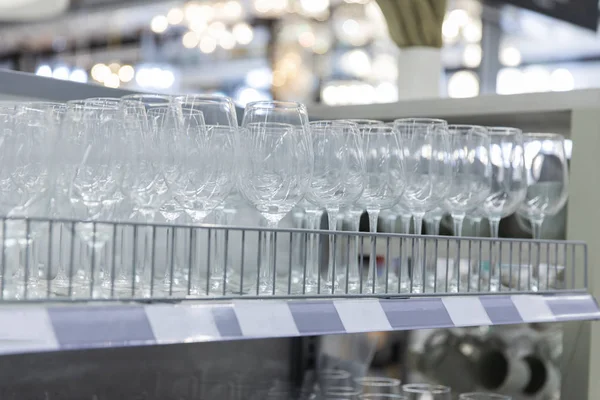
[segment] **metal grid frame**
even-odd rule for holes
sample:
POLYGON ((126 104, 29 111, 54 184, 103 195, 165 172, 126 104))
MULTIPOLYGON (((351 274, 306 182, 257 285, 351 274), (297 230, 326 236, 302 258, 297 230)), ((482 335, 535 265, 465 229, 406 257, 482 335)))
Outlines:
POLYGON ((36 219, 2 218, 0 248, 0 302, 38 301, 125 300, 154 301, 271 298, 403 297, 464 295, 554 293, 584 291, 588 288, 587 247, 581 242, 428 236, 338 231, 229 227, 213 225, 194 226, 127 222, 92 222, 61 219, 36 219), (486 279, 495 251, 501 285, 493 291, 490 279, 486 279), (366 276, 364 262, 373 250, 384 257, 366 276), (311 260, 316 260, 316 285, 308 285, 311 260), (425 266, 422 278, 415 278, 413 259, 425 266), (325 278, 334 275, 339 284, 325 286, 325 278), (328 243, 337 250, 327 262, 328 243), (271 287, 259 289, 265 276, 271 287), (352 268, 358 270, 352 283, 350 277, 352 268), (267 265, 273 265, 272 275, 266 274, 267 265), (265 264, 265 251, 273 258, 265 264), (353 266, 351 253, 359 257, 353 266), (77 283, 82 273, 88 277, 77 283), (317 253, 310 258, 310 248, 317 253), (63 279, 58 285, 57 276, 63 279))

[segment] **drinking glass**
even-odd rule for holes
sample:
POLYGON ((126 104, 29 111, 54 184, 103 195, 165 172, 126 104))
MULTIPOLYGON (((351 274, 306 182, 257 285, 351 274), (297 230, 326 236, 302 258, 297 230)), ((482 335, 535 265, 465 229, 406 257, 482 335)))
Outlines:
POLYGON ((471 393, 463 393, 459 395, 459 400, 511 400, 512 397, 504 395, 497 394, 491 393, 473 392, 471 393))
MULTIPOLYGON (((306 107, 300 103, 286 102, 272 102, 262 101, 248 104, 245 110, 237 149, 240 166, 238 173, 238 187, 241 193, 264 217, 269 229, 276 228, 281 219, 305 197, 311 181, 314 163, 313 149, 306 107)), ((273 232, 267 230, 264 246, 260 251, 267 262, 261 269, 257 287, 257 293, 274 294, 276 290, 275 265, 275 249, 273 245, 273 232)))
MULTIPOLYGON (((178 96, 174 99, 182 109, 183 113, 198 111, 202 113, 206 129, 207 138, 217 136, 223 139, 227 139, 227 148, 233 148, 238 132, 237 117, 234 102, 229 98, 224 96, 214 95, 190 94, 192 95, 178 96)), ((210 266, 210 289, 216 293, 223 293, 230 280, 239 281, 239 276, 228 273, 224 274, 225 269, 222 245, 225 243, 223 230, 215 230, 215 238, 214 243, 215 253, 210 266)), ((234 166, 233 155, 230 153, 227 160, 223 160, 234 166)), ((221 214, 217 208, 224 206, 224 197, 222 202, 215 210, 218 219, 221 214)), ((230 196, 235 189, 234 185, 226 196, 230 196)), ((225 221, 222 218, 217 220, 217 224, 221 224, 225 221)))
POLYGON ((451 400, 451 388, 442 385, 424 384, 406 384, 402 386, 403 391, 403 395, 406 396, 407 400, 451 400))
MULTIPOLYGON (((423 219, 426 213, 433 210, 442 204, 450 189, 452 181, 452 166, 449 160, 450 144, 446 120, 418 118, 416 119, 399 119, 394 122, 394 128, 401 136, 403 145, 402 154, 403 161, 406 172, 406 188, 402 200, 402 204, 411 211, 414 219, 414 230, 416 235, 421 235, 423 219)), ((409 287, 410 292, 418 293, 423 292, 426 285, 424 267, 419 256, 420 241, 416 241, 412 254, 412 272, 409 287)))
POLYGON ((60 209, 69 217, 88 222, 74 224, 75 233, 86 245, 91 254, 90 269, 78 269, 77 276, 81 289, 85 291, 89 290, 89 296, 98 295, 96 282, 107 270, 103 251, 106 243, 112 236, 112 226, 96 222, 113 220, 115 205, 119 200, 123 179, 127 145, 119 99, 96 98, 69 104, 57 146, 62 150, 60 154, 55 153, 54 162, 57 171, 61 171, 57 185, 66 185, 70 206, 60 209))
POLYGON ((326 387, 323 396, 323 400, 358 400, 361 393, 358 389, 351 386, 342 386, 340 387, 336 386, 331 387, 326 387))
POLYGON ((381 377, 364 377, 360 378, 355 378, 354 381, 358 389, 364 394, 401 394, 402 392, 401 381, 397 379, 381 377))
MULTIPOLYGON (((500 220, 514 213, 522 203, 527 192, 527 185, 523 141, 522 133, 519 129, 502 127, 491 127, 487 129, 490 137, 490 157, 492 168, 492 184, 490 192, 480 209, 489 220, 492 238, 498 238, 500 220)), ((495 291, 499 289, 500 285, 499 271, 501 267, 499 263, 498 243, 494 243, 492 251, 489 275, 489 289, 495 291)))
MULTIPOLYGON (((403 146, 401 135, 391 126, 371 124, 359 126, 362 138, 366 168, 366 180, 364 190, 357 203, 361 208, 366 209, 369 216, 370 233, 376 233, 379 213, 383 209, 390 209, 399 202, 404 191, 406 181, 402 155, 403 146)), ((376 251, 376 241, 374 236, 371 241, 372 246, 367 283, 367 290, 374 292, 380 285, 377 272, 376 251)))
POLYGON ((359 396, 359 400, 409 400, 409 398, 408 398, 403 395, 397 394, 364 394, 359 396))
MULTIPOLYGON (((0 172, 0 213, 5 216, 22 218, 33 217, 48 217, 50 213, 53 184, 51 178, 52 173, 50 149, 54 148, 57 130, 64 105, 57 103, 32 102, 18 104, 3 111, 1 119, 3 123, 1 140, 3 149, 0 161, 2 165, 0 172)), ((39 233, 39 225, 21 220, 6 220, 3 229, 3 238, 5 248, 16 257, 10 261, 5 271, 5 283, 17 292, 11 293, 19 298, 32 298, 43 296, 43 288, 38 287, 40 275, 46 277, 50 271, 44 271, 40 266, 35 247, 35 240, 39 233)))
MULTIPOLYGON (((546 133, 526 133, 524 137, 524 153, 527 187, 525 199, 520 205, 519 212, 527 216, 531 222, 534 239, 541 239, 541 231, 545 216, 553 216, 563 208, 567 200, 568 194, 568 167, 564 144, 564 137, 558 134, 546 133)), ((534 278, 539 276, 540 249, 537 245, 537 255, 533 267, 534 278)), ((536 282, 532 280, 530 290, 537 290, 546 286, 541 282, 536 282)))
MULTIPOLYGON (((308 201, 326 210, 328 215, 329 230, 335 231, 340 208, 349 206, 359 199, 364 190, 366 170, 362 146, 362 140, 356 124, 351 122, 341 120, 339 121, 327 121, 311 122, 310 127, 313 147, 314 161, 313 176, 306 197, 308 201)), ((328 269, 324 275, 326 288, 333 293, 337 287, 336 264, 335 256, 336 252, 336 242, 333 233, 329 241, 329 260, 328 269)), ((312 269, 309 274, 307 285, 313 287, 320 284, 318 277, 319 271, 312 269)), ((358 277, 358 271, 351 271, 354 277, 358 277)), ((321 288, 317 287, 317 293, 321 288)))
MULTIPOLYGON (((451 147, 449 156, 453 172, 452 183, 444 204, 453 218, 455 236, 461 236, 463 222, 468 212, 475 209, 481 205, 490 193, 492 182, 492 176, 489 150, 490 146, 490 140, 486 129, 480 126, 464 125, 449 125, 448 129, 451 147)), ((450 291, 459 291, 461 286, 460 261, 460 247, 453 268, 452 279, 448 282, 450 291)))

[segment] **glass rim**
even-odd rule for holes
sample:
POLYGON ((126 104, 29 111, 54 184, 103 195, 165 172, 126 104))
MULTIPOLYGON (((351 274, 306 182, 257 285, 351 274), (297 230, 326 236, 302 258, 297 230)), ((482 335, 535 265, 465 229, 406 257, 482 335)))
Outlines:
POLYGON ((305 110, 307 108, 303 103, 290 101, 265 100, 259 100, 246 104, 245 109, 251 108, 266 109, 283 108, 294 109, 301 109, 305 110))
POLYGON ((359 395, 361 392, 357 389, 351 386, 333 386, 329 387, 325 387, 325 395, 359 395))
POLYGON ((361 125, 374 126, 378 126, 380 125, 385 126, 385 124, 383 121, 374 119, 368 119, 355 118, 351 118, 347 119, 342 119, 356 124, 360 126, 361 125))
POLYGON ((173 100, 181 102, 182 100, 186 102, 190 100, 190 102, 195 100, 205 102, 213 102, 221 104, 225 104, 230 105, 235 107, 233 100, 231 98, 224 95, 216 94, 213 95, 209 94, 186 94, 182 95, 176 95, 172 96, 173 100))
POLYGON ((523 139, 545 140, 557 141, 560 140, 564 141, 565 139, 564 135, 556 133, 534 132, 528 132, 523 134, 523 139))
POLYGON ((450 124, 452 125, 447 125, 446 129, 450 135, 466 133, 471 133, 475 134, 479 136, 489 137, 487 129, 483 126, 478 125, 456 124, 450 124))
POLYGON ((431 384, 406 384, 402 386, 403 391, 411 393, 424 393, 441 394, 450 393, 451 389, 447 386, 431 384))
POLYGON ((248 129, 250 127, 259 127, 262 125, 266 128, 273 128, 271 129, 279 128, 283 128, 295 130, 296 126, 291 124, 279 122, 250 122, 248 123, 247 123, 240 128, 244 129, 248 129))
POLYGON ((437 118, 419 117, 413 118, 400 118, 393 121, 394 126, 398 124, 399 125, 420 125, 427 126, 431 125, 436 126, 447 126, 448 122, 446 120, 437 118))
POLYGON ((341 379, 346 379, 351 377, 351 373, 347 371, 340 369, 323 369, 317 372, 320 377, 322 377, 325 375, 330 375, 330 376, 326 378, 332 378, 330 377, 341 379))
POLYGON ((487 126, 485 127, 490 135, 496 135, 509 136, 523 134, 522 130, 518 128, 513 127, 497 126, 487 126))
POLYGON ((121 97, 120 100, 125 100, 138 101, 144 103, 141 99, 161 99, 169 101, 167 102, 172 102, 173 100, 173 96, 158 94, 141 94, 137 93, 139 94, 134 94, 126 95, 121 97))
POLYGON ((476 400, 482 398, 493 400, 510 400, 513 398, 510 396, 495 393, 477 392, 468 392, 466 393, 461 393, 459 396, 459 400, 476 400))
POLYGON ((405 396, 401 394, 379 393, 373 393, 371 394, 361 394, 359 397, 361 400, 378 399, 384 398, 385 399, 408 400, 409 399, 405 396))
POLYGON ((363 377, 359 378, 354 378, 354 382, 361 385, 365 386, 380 387, 401 386, 401 380, 393 378, 381 377, 363 377))

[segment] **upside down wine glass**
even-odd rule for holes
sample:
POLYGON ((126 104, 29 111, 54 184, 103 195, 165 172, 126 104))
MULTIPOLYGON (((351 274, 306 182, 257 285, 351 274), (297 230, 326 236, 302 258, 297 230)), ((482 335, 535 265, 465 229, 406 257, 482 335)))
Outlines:
POLYGON ((289 212, 304 198, 312 178, 314 162, 313 149, 306 107, 299 103, 262 101, 248 104, 245 109, 238 145, 238 158, 241 162, 237 181, 240 192, 261 214, 266 220, 268 229, 265 233, 264 247, 260 249, 262 257, 267 262, 259 265, 260 271, 257 284, 257 294, 273 294, 277 291, 275 272, 276 251, 273 241, 274 237, 270 229, 276 228, 281 219, 289 212))

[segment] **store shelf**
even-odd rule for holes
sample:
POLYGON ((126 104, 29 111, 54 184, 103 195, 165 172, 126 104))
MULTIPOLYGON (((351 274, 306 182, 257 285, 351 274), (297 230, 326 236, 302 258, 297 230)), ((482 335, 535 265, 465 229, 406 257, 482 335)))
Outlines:
POLYGON ((600 319, 600 310, 592 296, 582 293, 554 295, 505 295, 422 297, 387 299, 364 298, 344 299, 282 300, 249 300, 184 302, 177 304, 151 304, 119 303, 59 305, 7 305, 0 307, 0 354, 8 354, 66 350, 233 340, 257 338, 291 337, 362 332, 526 323, 557 322, 600 319))

